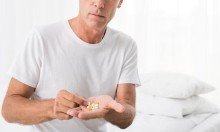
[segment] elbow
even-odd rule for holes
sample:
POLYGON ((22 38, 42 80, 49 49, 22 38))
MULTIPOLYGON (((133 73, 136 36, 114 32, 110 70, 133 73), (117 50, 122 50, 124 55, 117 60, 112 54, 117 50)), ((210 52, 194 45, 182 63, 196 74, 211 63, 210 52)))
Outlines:
POLYGON ((1 111, 2 116, 6 122, 10 123, 14 122, 10 119, 9 115, 9 112, 7 111, 5 107, 7 107, 3 104, 1 111))
POLYGON ((13 109, 14 108, 10 108, 10 105, 7 98, 5 98, 5 99, 2 106, 1 111, 2 116, 6 122, 10 123, 14 123, 14 121, 11 113, 13 109))
POLYGON ((131 125, 122 125, 118 127, 121 129, 125 129, 129 127, 131 125))
POLYGON ((134 113, 130 119, 125 122, 124 122, 117 126, 121 129, 126 129, 127 128, 133 123, 136 113, 134 113))
POLYGON ((118 126, 120 129, 125 129, 129 127, 132 123, 132 121, 130 122, 124 123, 118 126))
POLYGON ((129 127, 133 122, 134 118, 130 119, 129 121, 125 122, 124 122, 117 126, 121 129, 125 129, 129 127))

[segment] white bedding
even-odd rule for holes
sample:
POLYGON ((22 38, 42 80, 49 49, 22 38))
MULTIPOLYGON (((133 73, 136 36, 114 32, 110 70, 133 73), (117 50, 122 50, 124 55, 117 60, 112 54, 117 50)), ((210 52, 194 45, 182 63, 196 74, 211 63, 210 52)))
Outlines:
POLYGON ((179 99, 167 98, 156 96, 151 95, 144 93, 144 91, 140 89, 137 89, 136 92, 137 97, 136 98, 136 108, 137 112, 141 112, 145 114, 155 115, 166 116, 172 117, 181 118, 186 115, 192 114, 211 113, 215 113, 220 112, 220 110, 214 105, 208 101, 204 98, 196 95, 197 96, 192 96, 186 99, 179 99))
POLYGON ((156 132, 220 132, 220 114, 211 114, 205 113, 207 114, 191 115, 187 116, 183 118, 177 118, 162 116, 148 115, 144 115, 140 113, 137 113, 136 117, 132 125, 128 128, 124 130, 122 130, 118 128, 111 125, 107 126, 109 127, 108 132, 156 132))
POLYGON ((214 114, 198 125, 193 128, 190 132, 220 132, 220 113, 216 114, 214 114))

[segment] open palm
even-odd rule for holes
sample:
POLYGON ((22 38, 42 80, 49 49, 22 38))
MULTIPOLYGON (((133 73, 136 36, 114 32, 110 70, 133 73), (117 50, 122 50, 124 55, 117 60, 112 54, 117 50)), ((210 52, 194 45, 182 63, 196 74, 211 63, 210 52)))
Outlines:
POLYGON ((97 102, 99 104, 98 109, 88 110, 85 106, 81 106, 77 108, 72 109, 67 112, 70 115, 83 119, 87 119, 102 118, 111 110, 113 110, 120 113, 124 111, 124 106, 119 103, 118 103, 111 97, 107 95, 101 95, 99 96, 95 96, 88 99, 89 102, 94 103, 92 102, 97 102))

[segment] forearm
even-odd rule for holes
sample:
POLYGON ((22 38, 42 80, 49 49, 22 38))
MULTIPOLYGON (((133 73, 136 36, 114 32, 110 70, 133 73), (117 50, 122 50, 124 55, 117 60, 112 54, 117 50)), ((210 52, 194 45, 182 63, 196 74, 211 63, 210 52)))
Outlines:
POLYGON ((111 123, 121 128, 121 129, 125 129, 126 128, 132 123, 135 116, 136 110, 135 112, 135 107, 131 105, 127 104, 123 103, 125 104, 121 104, 125 107, 125 111, 123 113, 119 113, 113 110, 109 111, 108 114, 104 117, 105 119, 106 120, 111 123))
POLYGON ((18 123, 26 125, 36 124, 51 120, 53 119, 52 115, 53 111, 53 100, 41 100, 43 101, 35 100, 30 100, 24 97, 16 95, 14 95, 6 98, 3 105, 2 113, 5 120, 11 123, 18 123))

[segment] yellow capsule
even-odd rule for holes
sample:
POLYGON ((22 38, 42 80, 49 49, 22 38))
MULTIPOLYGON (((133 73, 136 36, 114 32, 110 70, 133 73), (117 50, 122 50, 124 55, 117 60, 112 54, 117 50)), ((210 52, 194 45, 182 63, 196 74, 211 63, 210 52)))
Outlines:
POLYGON ((86 107, 88 108, 87 109, 90 111, 92 110, 92 106, 90 105, 86 107))
POLYGON ((90 101, 87 107, 88 110, 90 111, 94 109, 98 109, 99 103, 97 102, 90 103, 90 101))

